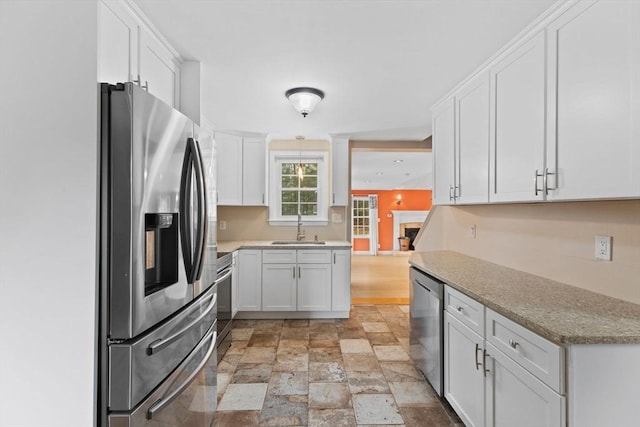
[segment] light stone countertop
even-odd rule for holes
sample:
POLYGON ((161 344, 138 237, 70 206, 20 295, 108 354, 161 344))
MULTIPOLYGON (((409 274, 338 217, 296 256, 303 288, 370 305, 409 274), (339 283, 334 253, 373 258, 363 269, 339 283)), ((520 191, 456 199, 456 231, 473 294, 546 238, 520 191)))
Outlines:
MULTIPOLYGON (((218 252, 231 252, 238 249, 318 249, 351 249, 351 243, 347 241, 326 241, 325 244, 285 244, 279 245, 273 244, 273 240, 258 240, 254 241, 217 241, 218 252)), ((285 239, 277 240, 278 241, 282 241, 285 239)))
POLYGON ((640 305, 607 296, 492 263, 451 251, 415 252, 409 258, 410 264, 480 302, 486 306, 538 334, 558 344, 613 344, 640 343, 640 305))

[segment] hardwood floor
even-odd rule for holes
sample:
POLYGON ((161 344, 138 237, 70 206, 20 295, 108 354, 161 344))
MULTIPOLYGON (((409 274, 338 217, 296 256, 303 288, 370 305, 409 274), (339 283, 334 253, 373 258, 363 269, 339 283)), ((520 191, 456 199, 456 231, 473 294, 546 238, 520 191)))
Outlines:
POLYGON ((376 256, 360 255, 351 256, 351 284, 352 304, 409 304, 409 269, 408 258, 409 252, 401 252, 395 255, 380 255, 376 256))

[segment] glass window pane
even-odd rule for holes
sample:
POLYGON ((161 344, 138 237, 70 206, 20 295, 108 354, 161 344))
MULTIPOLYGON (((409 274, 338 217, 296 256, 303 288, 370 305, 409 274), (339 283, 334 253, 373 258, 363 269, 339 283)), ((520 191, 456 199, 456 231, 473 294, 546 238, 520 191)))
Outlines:
POLYGON ((300 201, 303 202, 317 202, 318 198, 318 196, 317 191, 300 191, 300 201))
POLYGON ((317 163, 305 163, 307 164, 303 164, 304 174, 305 176, 309 175, 313 175, 313 176, 317 175, 318 170, 317 165, 317 163))
POLYGON ((298 182, 299 180, 297 176, 282 176, 282 188, 297 188, 298 186, 298 182))
POLYGON ((301 215, 309 216, 312 215, 316 215, 317 213, 317 204, 302 204, 301 203, 300 208, 301 215))
POLYGON ((313 176, 314 177, 305 176, 301 183, 301 187, 306 188, 316 188, 318 187, 317 182, 317 177, 313 176))
POLYGON ((295 175, 296 173, 296 164, 294 163, 282 163, 281 174, 284 175, 295 175))
POLYGON ((284 215, 289 215, 289 216, 293 215, 297 215, 297 204, 289 204, 283 203, 282 206, 281 215, 286 216, 284 215))
POLYGON ((285 203, 294 203, 298 201, 298 191, 282 191, 282 202, 285 203))

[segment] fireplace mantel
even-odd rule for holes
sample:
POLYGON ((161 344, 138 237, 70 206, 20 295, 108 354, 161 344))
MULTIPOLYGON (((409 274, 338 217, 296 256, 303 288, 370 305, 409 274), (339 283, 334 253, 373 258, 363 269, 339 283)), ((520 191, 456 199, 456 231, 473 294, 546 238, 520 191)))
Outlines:
POLYGON ((400 249, 398 239, 400 236, 400 224, 407 223, 411 223, 416 222, 423 223, 427 216, 429 212, 428 210, 391 210, 393 217, 393 251, 399 251, 400 249))

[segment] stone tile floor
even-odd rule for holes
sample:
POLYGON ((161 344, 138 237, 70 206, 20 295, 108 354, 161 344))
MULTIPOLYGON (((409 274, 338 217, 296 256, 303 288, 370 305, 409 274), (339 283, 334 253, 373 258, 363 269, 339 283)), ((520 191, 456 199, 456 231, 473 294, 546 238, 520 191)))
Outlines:
POLYGON ((233 343, 218 366, 218 407, 214 426, 224 427, 249 426, 325 426, 329 427, 382 425, 407 426, 464 426, 445 401, 439 399, 429 384, 411 362, 408 354, 409 342, 408 305, 360 305, 352 307, 350 319, 290 320, 236 320, 232 331, 233 343))

